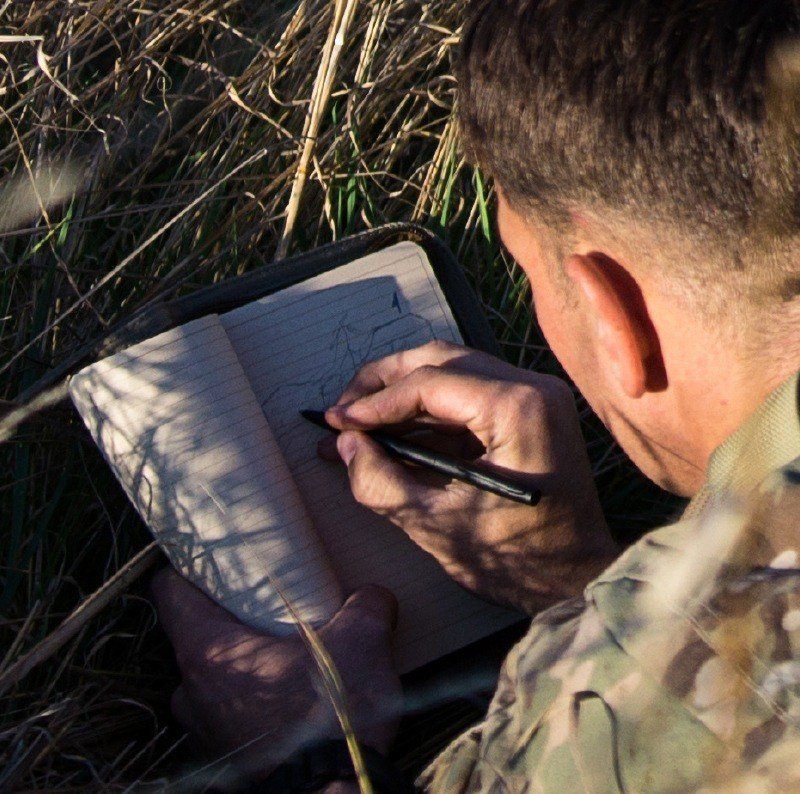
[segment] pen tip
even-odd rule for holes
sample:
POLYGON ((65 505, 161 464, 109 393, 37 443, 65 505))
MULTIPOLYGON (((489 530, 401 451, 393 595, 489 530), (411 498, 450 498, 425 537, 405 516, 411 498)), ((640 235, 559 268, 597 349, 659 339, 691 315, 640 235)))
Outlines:
POLYGON ((300 409, 299 414, 306 420, 322 428, 332 430, 325 418, 325 413, 322 411, 311 409, 300 409))

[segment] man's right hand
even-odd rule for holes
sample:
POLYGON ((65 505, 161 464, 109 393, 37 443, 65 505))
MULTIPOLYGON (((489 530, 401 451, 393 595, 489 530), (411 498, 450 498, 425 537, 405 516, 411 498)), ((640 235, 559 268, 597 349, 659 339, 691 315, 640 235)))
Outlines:
POLYGON ((326 418, 342 432, 337 440, 338 453, 347 466, 353 493, 358 501, 402 527, 415 542, 435 556, 449 574, 468 589, 531 614, 555 602, 580 593, 583 587, 612 561, 617 552, 602 515, 570 387, 557 378, 517 369, 488 355, 438 341, 370 363, 359 371, 326 418), (412 469, 392 459, 362 431, 388 425, 431 430, 432 446, 465 455, 472 447, 480 460, 499 471, 518 474, 543 491, 543 498, 535 507, 525 506, 456 481, 442 482, 428 472, 412 469))

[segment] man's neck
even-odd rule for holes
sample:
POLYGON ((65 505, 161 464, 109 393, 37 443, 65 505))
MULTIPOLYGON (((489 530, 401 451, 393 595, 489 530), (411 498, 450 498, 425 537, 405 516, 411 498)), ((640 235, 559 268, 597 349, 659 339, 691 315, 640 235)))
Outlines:
POLYGON ((711 455, 756 412, 769 394, 800 370, 800 361, 793 363, 784 362, 781 367, 759 367, 754 371, 753 366, 728 361, 719 363, 714 374, 705 379, 696 379, 684 397, 685 416, 691 417, 688 424, 695 439, 699 470, 706 473, 711 455))

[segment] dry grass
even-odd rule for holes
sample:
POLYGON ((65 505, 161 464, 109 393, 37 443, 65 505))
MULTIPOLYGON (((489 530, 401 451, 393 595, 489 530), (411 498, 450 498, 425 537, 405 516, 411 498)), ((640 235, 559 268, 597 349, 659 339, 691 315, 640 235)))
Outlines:
MULTIPOLYGON (((556 369, 529 316, 527 291, 519 272, 501 253, 491 225, 491 189, 459 156, 452 116, 455 83, 450 72, 462 4, 442 0, 273 0, 32 0, 1 3, 0 171, 7 184, 49 185, 46 196, 28 190, 26 204, 0 196, 5 217, 13 206, 20 216, 0 229, 0 381, 9 410, 18 407, 70 353, 149 302, 261 266, 280 253, 307 248, 392 220, 416 220, 438 231, 465 264, 509 359, 518 365, 556 369), (40 206, 65 186, 51 170, 66 164, 81 188, 58 207, 40 206)), ((181 737, 168 722, 165 705, 174 682, 167 648, 136 585, 110 601, 45 663, 35 668, 2 696, 0 789, 123 789, 178 776, 186 758, 181 737)), ((70 410, 62 401, 19 425, 11 441, 1 446, 0 631, 4 658, 0 673, 44 637, 146 544, 148 538, 70 410)), ((660 515, 656 494, 639 481, 596 422, 587 415, 586 434, 611 520, 632 530, 660 515)))

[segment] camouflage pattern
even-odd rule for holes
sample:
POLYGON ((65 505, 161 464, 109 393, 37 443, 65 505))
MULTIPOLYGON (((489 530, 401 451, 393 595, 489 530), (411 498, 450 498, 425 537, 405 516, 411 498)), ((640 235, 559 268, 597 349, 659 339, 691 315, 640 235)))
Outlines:
POLYGON ((419 786, 437 792, 483 791, 602 792, 627 791, 800 791, 800 445, 797 376, 773 393, 755 415, 713 455, 706 485, 678 523, 646 535, 585 589, 584 597, 567 601, 535 617, 527 635, 508 655, 487 717, 449 746, 420 777, 419 786))

